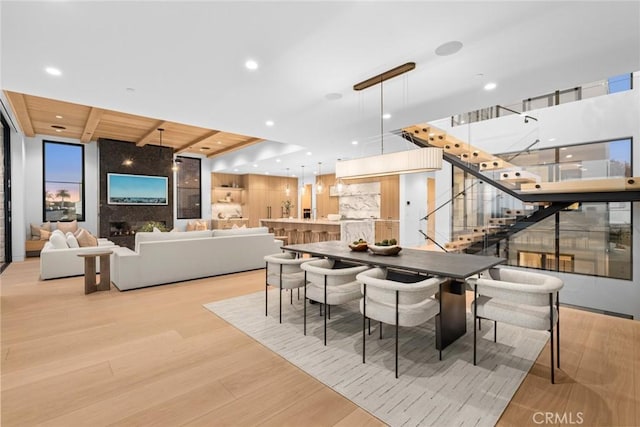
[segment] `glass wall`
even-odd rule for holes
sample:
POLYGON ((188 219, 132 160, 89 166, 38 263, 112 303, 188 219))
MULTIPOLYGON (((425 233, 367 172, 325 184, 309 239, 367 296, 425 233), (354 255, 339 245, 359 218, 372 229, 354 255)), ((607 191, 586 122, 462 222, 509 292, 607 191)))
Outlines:
MULTIPOLYGON (((485 247, 485 252, 505 257, 509 265, 539 269, 632 280, 632 202, 592 202, 582 201, 530 226, 490 247, 485 247)), ((540 175, 543 181, 563 181, 631 176, 631 159, 632 139, 625 139, 544 149, 518 155, 512 162, 540 175)), ((453 201, 452 241, 463 235, 472 232, 473 228, 495 226, 495 218, 512 218, 507 221, 517 221, 519 216, 528 215, 540 207, 535 204, 526 204, 487 184, 482 184, 473 176, 454 167, 453 182, 453 194, 465 193, 453 201)), ((503 154, 504 159, 514 154, 503 154)))

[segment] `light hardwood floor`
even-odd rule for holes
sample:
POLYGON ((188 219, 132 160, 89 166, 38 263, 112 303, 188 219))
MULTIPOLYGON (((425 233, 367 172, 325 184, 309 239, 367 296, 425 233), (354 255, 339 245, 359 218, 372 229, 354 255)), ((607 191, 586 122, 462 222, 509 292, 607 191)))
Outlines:
MULTIPOLYGON (((81 277, 42 282, 38 280, 38 259, 13 264, 0 276, 1 306, 1 409, 3 426, 45 425, 64 426, 109 425, 252 425, 357 426, 382 425, 380 421, 203 308, 201 304, 263 290, 264 274, 262 270, 126 292, 100 292, 85 296, 81 277)), ((584 425, 640 425, 640 322, 614 318, 562 307, 562 367, 555 386, 549 385, 548 348, 544 350, 500 420, 499 425, 539 425, 540 412, 556 413, 566 421, 582 419, 584 425)))

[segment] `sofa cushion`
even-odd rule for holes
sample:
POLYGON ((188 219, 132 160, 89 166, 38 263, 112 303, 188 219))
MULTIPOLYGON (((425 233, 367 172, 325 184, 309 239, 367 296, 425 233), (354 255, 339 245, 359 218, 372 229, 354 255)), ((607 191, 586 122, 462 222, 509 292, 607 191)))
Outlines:
MULTIPOLYGON (((30 225, 31 237, 32 240, 45 240, 47 239, 42 239, 41 229, 42 230, 49 232, 51 232, 51 224, 50 222, 46 222, 40 225, 39 225, 31 223, 30 225)), ((47 238, 48 240, 48 235, 47 238)))
POLYGON ((263 234, 268 234, 268 227, 254 227, 252 228, 241 228, 233 229, 213 230, 213 237, 231 236, 240 235, 263 234))
POLYGON ((50 237, 52 232, 48 230, 44 229, 40 229, 39 231, 40 235, 39 240, 43 240, 44 241, 49 240, 50 237))
POLYGON ((135 249, 137 253, 139 250, 139 244, 142 242, 150 242, 159 241, 178 240, 200 238, 206 238, 211 237, 211 231, 205 230, 207 231, 200 231, 178 232, 170 233, 138 232, 135 236, 135 249))
POLYGON ((74 232, 78 229, 78 225, 77 220, 74 220, 70 222, 64 222, 58 221, 57 224, 57 229, 62 231, 63 233, 70 232, 74 232))
POLYGON ((91 234, 91 233, 84 229, 78 234, 76 238, 78 243, 80 247, 93 247, 98 246, 97 240, 98 239, 91 234))
POLYGON ((76 238, 73 233, 69 232, 66 235, 66 241, 69 248, 78 248, 80 247, 78 242, 76 238))
POLYGON ((49 241, 54 249, 66 249, 69 247, 68 246, 65 235, 60 233, 52 233, 51 237, 50 237, 49 241))

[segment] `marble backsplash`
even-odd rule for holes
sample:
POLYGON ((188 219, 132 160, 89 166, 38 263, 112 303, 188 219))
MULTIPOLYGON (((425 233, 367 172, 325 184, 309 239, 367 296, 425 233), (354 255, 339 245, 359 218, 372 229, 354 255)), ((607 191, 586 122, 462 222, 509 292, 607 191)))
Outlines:
POLYGON ((339 195, 339 212, 343 218, 379 218, 381 201, 380 190, 380 182, 373 182, 371 183, 349 184, 344 186, 343 190, 339 195))
POLYGON ((216 219, 217 218, 237 218, 242 217, 242 208, 241 204, 237 203, 212 203, 212 218, 216 219))

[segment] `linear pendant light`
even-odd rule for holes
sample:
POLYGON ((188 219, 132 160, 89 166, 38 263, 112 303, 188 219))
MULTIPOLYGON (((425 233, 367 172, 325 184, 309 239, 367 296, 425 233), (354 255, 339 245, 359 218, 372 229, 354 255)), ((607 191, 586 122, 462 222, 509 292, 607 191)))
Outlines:
POLYGON ((413 173, 437 170, 442 169, 442 164, 443 152, 441 148, 433 147, 426 147, 424 148, 414 149, 356 159, 338 161, 336 164, 336 178, 349 179, 401 174, 413 173))
POLYGON ((381 126, 380 132, 381 140, 381 154, 357 159, 343 160, 336 163, 335 174, 337 180, 412 173, 437 170, 442 168, 442 161, 443 153, 441 148, 428 147, 384 154, 383 102, 383 82, 414 69, 415 63, 409 62, 354 85, 354 90, 359 91, 380 84, 380 104, 381 126))

